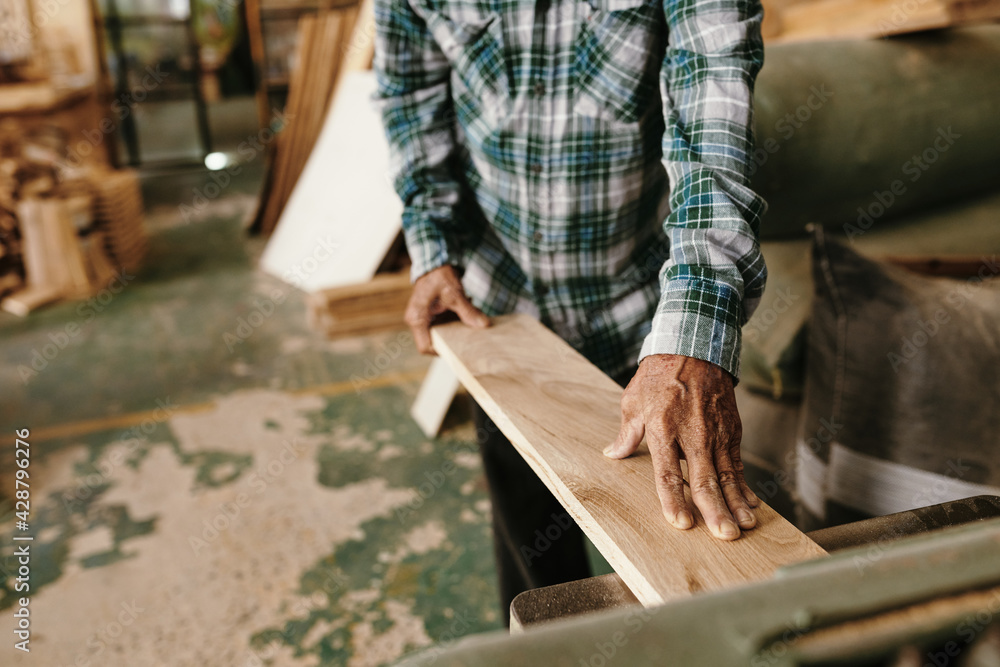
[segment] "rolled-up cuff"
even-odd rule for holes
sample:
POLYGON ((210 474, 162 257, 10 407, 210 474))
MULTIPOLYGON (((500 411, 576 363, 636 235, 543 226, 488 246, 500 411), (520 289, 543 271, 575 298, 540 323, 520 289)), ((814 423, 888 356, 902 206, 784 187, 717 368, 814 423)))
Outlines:
POLYGON ((735 380, 739 381, 741 339, 742 297, 734 288, 727 284, 696 279, 670 281, 664 286, 650 332, 645 339, 637 361, 654 354, 668 354, 688 356, 716 364, 731 374, 735 380))
POLYGON ((409 224, 404 226, 404 236, 411 263, 410 277, 412 282, 430 271, 447 264, 461 267, 461 258, 455 247, 451 244, 443 233, 430 223, 426 222, 422 224, 409 224))

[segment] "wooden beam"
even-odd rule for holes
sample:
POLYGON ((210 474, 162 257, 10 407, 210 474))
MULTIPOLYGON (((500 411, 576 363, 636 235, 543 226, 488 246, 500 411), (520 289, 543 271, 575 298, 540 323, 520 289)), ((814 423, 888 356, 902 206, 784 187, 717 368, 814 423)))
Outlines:
POLYGON ((616 462, 605 457, 601 450, 615 438, 619 427, 621 387, 545 327, 526 315, 498 317, 490 329, 474 330, 456 322, 432 328, 434 349, 448 362, 460 380, 555 495, 642 603, 648 607, 703 591, 720 590, 768 578, 782 565, 825 556, 824 551, 764 503, 756 510, 758 526, 731 543, 713 538, 696 510, 696 526, 688 531, 675 530, 663 517, 655 489, 651 459, 644 445, 634 457, 616 462))

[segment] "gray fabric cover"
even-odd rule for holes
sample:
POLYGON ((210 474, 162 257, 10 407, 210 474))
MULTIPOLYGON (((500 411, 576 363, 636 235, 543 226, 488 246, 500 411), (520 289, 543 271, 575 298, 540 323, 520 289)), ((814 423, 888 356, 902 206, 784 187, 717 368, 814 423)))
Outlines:
POLYGON ((817 229, 813 252, 815 293, 808 335, 807 370, 803 411, 797 443, 797 487, 803 527, 807 529, 993 491, 1000 486, 1000 285, 1000 256, 984 256, 979 277, 961 280, 925 277, 862 257, 817 229))
MULTIPOLYGON (((744 331, 741 367, 741 386, 780 400, 800 401, 805 380, 805 329, 811 313, 813 295, 811 238, 784 241, 763 241, 760 246, 768 268, 768 283, 760 305, 744 331)), ((850 246, 866 257, 903 256, 932 256, 1000 254, 1000 194, 958 201, 946 207, 922 211, 892 224, 877 224, 863 234, 850 237, 850 246)), ((828 226, 826 230, 840 233, 841 228, 828 226)), ((764 225, 769 224, 770 217, 765 217, 764 225)))
POLYGON ((770 203, 760 232, 763 239, 806 237, 805 224, 814 222, 841 228, 845 225, 882 226, 913 213, 980 193, 995 192, 1000 184, 1000 114, 996 113, 1000 90, 1000 25, 991 24, 922 32, 887 39, 792 43, 767 46, 766 61, 755 87, 756 148, 752 157, 752 186, 770 203))

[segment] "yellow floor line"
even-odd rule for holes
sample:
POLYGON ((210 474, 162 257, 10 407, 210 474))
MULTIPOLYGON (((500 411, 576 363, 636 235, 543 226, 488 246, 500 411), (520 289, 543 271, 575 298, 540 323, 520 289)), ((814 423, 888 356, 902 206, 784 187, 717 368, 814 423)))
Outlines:
MULTIPOLYGON (((28 424, 31 434, 29 439, 32 443, 64 437, 72 437, 102 431, 135 426, 148 420, 163 421, 163 409, 156 409, 94 419, 80 421, 39 428, 32 428, 28 424)), ((385 374, 369 380, 365 380, 364 389, 373 389, 388 386, 396 386, 421 381, 426 373, 426 369, 401 373, 385 374)), ((342 381, 304 387, 286 392, 295 396, 313 394, 332 396, 354 392, 357 388, 355 381, 342 381)), ((179 406, 172 414, 189 414, 207 411, 215 407, 215 402, 203 402, 179 406)))

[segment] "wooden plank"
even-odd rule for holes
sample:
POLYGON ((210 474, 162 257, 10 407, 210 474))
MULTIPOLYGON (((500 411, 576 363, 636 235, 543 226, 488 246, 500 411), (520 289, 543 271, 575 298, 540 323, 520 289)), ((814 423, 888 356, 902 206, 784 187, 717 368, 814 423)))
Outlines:
POLYGON ((265 79, 266 66, 261 13, 260 0, 245 0, 244 5, 248 38, 256 85, 256 91, 255 95, 257 107, 259 125, 262 129, 270 125, 270 102, 268 94, 268 89, 265 79))
POLYGON ((266 235, 272 232, 289 192, 289 173, 293 170, 291 150, 296 132, 296 125, 303 112, 304 104, 307 62, 316 29, 316 16, 306 15, 299 19, 297 30, 297 39, 294 60, 295 64, 291 72, 288 95, 285 107, 285 111, 289 121, 277 138, 274 144, 273 158, 269 170, 269 178, 272 182, 270 188, 262 198, 260 205, 261 231, 266 235))
POLYGON ((305 16, 300 21, 295 66, 292 71, 287 106, 288 125, 276 142, 271 166, 254 225, 265 235, 271 234, 280 218, 316 144, 343 69, 344 54, 358 14, 358 5, 352 5, 321 12, 315 16, 305 16))
POLYGON ((262 256, 260 265, 267 272, 308 292, 365 282, 372 279, 400 230, 402 204, 385 175, 389 172, 389 150, 379 114, 370 101, 376 85, 374 75, 370 70, 344 73, 316 145, 281 215, 281 219, 262 256))
POLYGON ((688 531, 675 530, 663 517, 655 489, 651 460, 644 445, 636 455, 623 461, 611 461, 601 452, 615 437, 619 428, 621 387, 545 327, 526 315, 496 317, 493 327, 477 331, 456 322, 432 328, 434 349, 448 362, 463 384, 546 484, 644 605, 650 606, 703 591, 719 590, 770 577, 779 566, 826 555, 824 551, 764 503, 756 510, 758 526, 732 543, 713 538, 696 510, 696 526, 688 531))
POLYGON ((310 326, 323 332, 330 337, 356 334, 403 327, 404 312, 412 289, 407 270, 376 275, 371 281, 312 293, 307 296, 307 316, 310 326))
POLYGON ((448 411, 460 386, 459 380, 446 361, 437 356, 432 362, 410 411, 411 416, 426 436, 432 438, 437 436, 448 411))
POLYGON ((375 34, 376 28, 374 10, 374 0, 362 0, 359 9, 357 20, 348 43, 345 49, 343 71, 359 71, 372 69, 375 47, 375 34))
POLYGON ((60 291, 54 288, 47 286, 36 287, 32 286, 6 297, 0 304, 0 308, 19 317, 24 317, 39 307, 60 299, 62 295, 60 291))
POLYGON ((57 253, 60 264, 64 267, 66 278, 64 285, 64 294, 71 298, 85 298, 91 294, 91 285, 87 274, 85 261, 80 242, 68 213, 66 203, 60 200, 52 209, 53 217, 50 223, 54 240, 52 250, 57 253))
POLYGON ((91 91, 94 81, 78 76, 66 85, 57 87, 50 82, 18 83, 8 83, 3 85, 3 94, 0 98, 0 114, 37 114, 51 112, 84 98, 91 91))
POLYGON ((43 200, 32 198, 20 200, 17 205, 17 215, 21 232, 23 260, 27 279, 27 284, 34 287, 52 289, 59 293, 59 287, 52 277, 50 254, 46 251, 47 243, 45 231, 46 226, 44 221, 45 215, 44 208, 46 204, 43 200))
POLYGON ((329 307, 333 304, 344 303, 355 299, 362 300, 388 295, 400 298, 404 300, 408 298, 412 290, 408 271, 395 272, 375 275, 371 280, 365 282, 317 291, 309 295, 307 301, 329 307))
POLYGON ((336 338, 376 333, 396 329, 400 329, 404 326, 401 318, 395 316, 373 315, 365 318, 325 320, 314 322, 313 326, 324 333, 329 338, 336 338))
POLYGON ((898 0, 820 0, 815 2, 802 2, 785 8, 780 17, 781 31, 770 41, 777 43, 831 39, 849 39, 882 37, 1000 18, 1000 0, 921 0, 903 8, 898 0))

